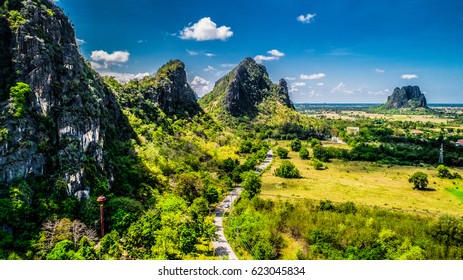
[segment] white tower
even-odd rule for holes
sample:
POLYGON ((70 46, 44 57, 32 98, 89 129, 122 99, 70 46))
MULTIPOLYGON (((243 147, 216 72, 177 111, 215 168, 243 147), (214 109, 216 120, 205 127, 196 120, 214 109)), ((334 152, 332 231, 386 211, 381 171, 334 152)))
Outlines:
POLYGON ((440 150, 438 163, 441 164, 445 163, 444 162, 444 154, 443 143, 441 143, 441 147, 440 150))

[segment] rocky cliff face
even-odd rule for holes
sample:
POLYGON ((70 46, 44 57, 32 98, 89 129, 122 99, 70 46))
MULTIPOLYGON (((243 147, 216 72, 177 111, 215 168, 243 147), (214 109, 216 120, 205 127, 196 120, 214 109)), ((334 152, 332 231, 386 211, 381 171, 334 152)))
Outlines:
POLYGON ((279 82, 277 91, 278 93, 278 99, 287 107, 293 109, 295 109, 294 105, 290 99, 289 94, 287 83, 284 79, 280 79, 279 82))
POLYGON ((387 109, 413 108, 424 108, 428 105, 425 97, 423 93, 421 93, 419 86, 406 86, 401 88, 396 88, 391 96, 389 96, 387 101, 384 106, 387 109))
POLYGON ((264 99, 272 98, 277 101, 290 108, 294 108, 289 98, 287 85, 285 80, 281 79, 278 86, 272 83, 264 66, 257 63, 251 58, 248 57, 243 61, 234 69, 224 77, 217 81, 213 91, 202 98, 200 102, 205 109, 208 110, 215 107, 219 109, 223 108, 226 112, 235 117, 248 116, 253 117, 258 114, 258 105, 262 103, 264 99))
POLYGON ((21 1, 10 0, 2 13, 3 17, 0 21, 1 44, 0 49, 1 64, 12 70, 7 77, 3 74, 0 79, 2 94, 0 101, 0 129, 3 129, 5 137, 0 138, 0 186, 10 183, 16 179, 42 175, 57 178, 62 178, 66 183, 69 194, 77 194, 89 190, 91 186, 85 185, 85 163, 91 162, 100 168, 105 169, 103 157, 105 142, 117 133, 121 139, 126 135, 130 135, 130 129, 124 125, 124 118, 113 95, 100 78, 86 63, 79 53, 72 25, 61 9, 48 1, 21 1), (27 84, 30 88, 30 92, 26 94, 24 103, 25 113, 20 116, 12 114, 18 103, 9 91, 19 82, 27 84))
POLYGON ((197 102, 197 96, 187 82, 187 80, 184 63, 178 60, 172 60, 160 68, 157 72, 154 78, 154 87, 155 85, 154 93, 149 98, 153 99, 158 106, 168 115, 177 114, 188 116, 197 114, 200 110, 200 108, 197 102))
POLYGON ((235 68, 232 73, 232 79, 227 89, 225 102, 228 113, 229 111, 233 116, 248 115, 255 115, 257 110, 256 106, 270 93, 271 82, 264 66, 257 64, 252 58, 247 58, 235 68))

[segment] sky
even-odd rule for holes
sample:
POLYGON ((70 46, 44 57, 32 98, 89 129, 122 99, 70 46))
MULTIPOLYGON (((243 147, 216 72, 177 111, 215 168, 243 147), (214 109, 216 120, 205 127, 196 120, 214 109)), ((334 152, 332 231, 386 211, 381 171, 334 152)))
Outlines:
POLYGON ((114 76, 122 81, 154 74, 162 65, 172 59, 179 59, 185 63, 189 83, 200 97, 212 90, 216 81, 231 70, 246 57, 251 57, 266 67, 272 81, 276 83, 281 77, 287 80, 292 101, 296 103, 384 103, 395 88, 410 85, 418 85, 425 94, 429 103, 463 103, 463 1, 459 0, 279 0, 217 0, 213 1, 193 0, 60 0, 56 2, 70 18, 76 30, 76 35, 82 54, 100 74, 114 76))

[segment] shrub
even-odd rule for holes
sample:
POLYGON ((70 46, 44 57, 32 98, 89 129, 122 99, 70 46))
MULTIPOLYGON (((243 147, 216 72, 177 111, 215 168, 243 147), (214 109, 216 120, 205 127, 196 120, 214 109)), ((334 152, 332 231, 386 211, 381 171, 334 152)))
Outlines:
POLYGON ((301 148, 299 151, 299 155, 301 159, 308 159, 309 157, 309 153, 307 149, 305 148, 301 148))
POLYGON ((298 151, 302 148, 301 141, 297 138, 291 141, 291 147, 292 151, 298 151))
POLYGON ((276 170, 275 168, 274 175, 276 176, 284 178, 301 178, 300 173, 299 171, 294 164, 289 161, 286 160, 281 163, 281 164, 276 170))
POLYGON ((321 141, 315 138, 312 138, 309 142, 311 147, 313 148, 314 147, 317 145, 321 145, 321 141))
POLYGON ((24 114, 26 110, 26 98, 29 93, 31 93, 31 89, 30 89, 29 85, 21 82, 17 82, 16 86, 10 88, 10 96, 13 100, 14 111, 13 116, 16 117, 22 117, 24 114))
POLYGON ((281 147, 278 147, 276 150, 276 152, 277 156, 283 159, 286 159, 289 151, 288 150, 281 147))
POLYGON ((313 148, 313 156, 319 160, 325 162, 329 160, 328 154, 326 150, 327 149, 322 146, 317 144, 313 148))
POLYGON ((312 163, 312 167, 313 166, 315 170, 325 170, 326 168, 322 162, 317 159, 313 159, 312 163))

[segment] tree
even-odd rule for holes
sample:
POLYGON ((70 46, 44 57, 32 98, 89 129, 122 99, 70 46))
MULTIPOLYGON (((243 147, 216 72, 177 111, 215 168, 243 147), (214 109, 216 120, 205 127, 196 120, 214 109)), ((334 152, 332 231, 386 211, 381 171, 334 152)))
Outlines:
POLYGON ((299 155, 301 159, 305 159, 304 160, 309 158, 309 154, 308 150, 304 147, 299 150, 299 155))
POLYGON ((315 138, 313 138, 309 141, 310 143, 310 145, 312 148, 316 146, 316 145, 320 145, 322 144, 321 141, 315 138))
POLYGON ((290 152, 286 149, 281 147, 278 147, 276 150, 276 152, 277 156, 283 159, 287 158, 288 152, 290 152))
POLYGON ((328 153, 326 152, 326 148, 318 144, 313 147, 313 156, 319 160, 323 162, 325 162, 329 160, 328 153))
POLYGON ((261 178, 253 171, 248 171, 241 174, 242 181, 241 185, 244 191, 244 196, 249 197, 247 198, 252 198, 257 195, 260 191, 261 187, 261 178))
POLYGON ((190 173, 182 173, 177 176, 177 180, 175 189, 175 193, 184 198, 190 203, 192 203, 194 199, 202 195, 204 191, 203 183, 200 177, 194 174, 190 173))
POLYGON ((274 175, 276 176, 284 178, 301 178, 300 173, 299 171, 294 164, 287 160, 286 160, 281 163, 281 164, 276 170, 275 168, 274 175))
POLYGON ((419 172, 415 172, 409 179, 409 182, 414 184, 414 189, 425 189, 428 185, 428 175, 422 172, 418 171, 419 172))
POLYGON ((300 150, 302 146, 301 143, 301 141, 297 138, 295 138, 295 139, 291 141, 291 147, 292 151, 296 151, 296 152, 300 150))

